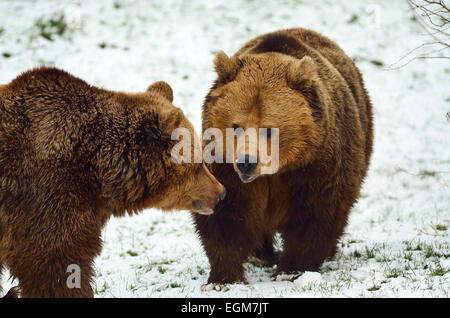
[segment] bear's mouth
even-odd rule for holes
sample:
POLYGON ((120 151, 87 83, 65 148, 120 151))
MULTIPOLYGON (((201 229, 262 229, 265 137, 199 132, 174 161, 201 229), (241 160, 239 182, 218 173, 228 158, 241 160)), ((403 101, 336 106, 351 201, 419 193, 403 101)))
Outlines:
POLYGON ((249 183, 256 179, 259 175, 250 175, 242 174, 238 173, 239 178, 240 178, 243 183, 249 183))
POLYGON ((210 215, 214 213, 214 210, 213 209, 209 209, 197 210, 193 209, 195 210, 192 210, 192 212, 202 215, 210 215))
POLYGON ((208 208, 210 209, 203 208, 203 204, 202 201, 198 200, 193 200, 193 205, 194 209, 192 209, 192 212, 197 213, 203 215, 210 215, 215 212, 213 211, 215 210, 208 208))

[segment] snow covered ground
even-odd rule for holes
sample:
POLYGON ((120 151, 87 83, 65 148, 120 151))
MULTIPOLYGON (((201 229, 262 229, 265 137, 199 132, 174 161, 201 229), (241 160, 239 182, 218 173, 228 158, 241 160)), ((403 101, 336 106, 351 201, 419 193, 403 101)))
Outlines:
MULTIPOLYGON (((230 55, 246 41, 262 33, 288 27, 307 27, 322 33, 334 40, 358 63, 373 101, 375 116, 375 150, 370 171, 359 202, 353 210, 346 233, 342 238, 336 259, 323 265, 320 279, 302 280, 297 283, 270 281, 273 268, 263 268, 253 264, 245 264, 249 285, 230 285, 222 292, 201 292, 199 287, 207 281, 209 264, 196 235, 188 211, 165 214, 155 210, 146 210, 138 216, 110 220, 103 232, 104 248, 96 263, 95 293, 97 297, 397 297, 450 297, 450 125, 445 115, 450 109, 450 63, 444 59, 415 60, 399 70, 387 68, 410 50, 429 40, 414 20, 405 0, 373 1, 278 1, 192 1, 64 1, 23 1, 1 0, 0 5, 0 83, 7 83, 24 70, 42 64, 57 65, 95 85, 115 90, 141 91, 154 81, 165 80, 172 85, 175 95, 174 104, 182 108, 190 120, 200 129, 202 100, 215 76, 212 69, 213 54, 221 48, 230 55)), ((1 281, 6 288, 14 284, 5 275, 1 281)))

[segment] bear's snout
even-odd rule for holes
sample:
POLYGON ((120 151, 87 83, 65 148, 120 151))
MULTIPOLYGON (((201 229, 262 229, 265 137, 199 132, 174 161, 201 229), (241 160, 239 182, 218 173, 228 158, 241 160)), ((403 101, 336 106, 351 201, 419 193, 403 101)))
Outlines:
POLYGON ((209 171, 205 166, 200 171, 199 175, 194 186, 191 191, 190 196, 192 200, 192 211, 201 214, 205 215, 209 215, 213 213, 215 207, 220 201, 225 199, 227 192, 225 188, 209 171))
POLYGON ((208 204, 206 200, 202 200, 198 199, 193 200, 192 203, 194 209, 193 212, 194 212, 205 215, 209 215, 213 213, 214 213, 214 208, 217 204, 220 201, 224 200, 226 196, 227 192, 226 188, 222 185, 222 189, 219 194, 212 203, 208 204))

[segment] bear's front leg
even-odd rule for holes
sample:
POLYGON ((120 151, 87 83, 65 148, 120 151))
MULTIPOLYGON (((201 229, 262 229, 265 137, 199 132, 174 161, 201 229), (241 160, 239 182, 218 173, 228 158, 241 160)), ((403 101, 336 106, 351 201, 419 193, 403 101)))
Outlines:
POLYGON ((66 220, 58 217, 62 214, 57 210, 53 210, 49 218, 41 217, 42 224, 30 226, 26 229, 27 236, 23 239, 22 228, 14 229, 13 238, 9 243, 6 264, 9 268, 12 276, 18 278, 21 296, 25 298, 61 298, 76 297, 89 298, 94 296, 91 284, 94 272, 92 266, 93 260, 99 253, 101 249, 101 228, 91 213, 65 209, 66 214, 73 217, 66 220))
POLYGON ((193 214, 196 226, 211 267, 208 284, 224 284, 246 282, 243 265, 247 260, 249 256, 254 256, 256 251, 262 250, 265 223, 264 212, 267 207, 268 188, 266 180, 256 180, 248 184, 241 183, 231 165, 214 165, 211 170, 219 181, 227 188, 227 195, 224 200, 220 201, 214 209, 214 213, 208 216, 193 214))
POLYGON ((291 219, 286 226, 281 229, 281 233, 284 247, 279 264, 273 276, 276 277, 281 274, 292 274, 297 275, 305 271, 318 271, 320 267, 326 258, 334 256, 338 239, 342 233, 344 228, 346 217, 346 213, 341 213, 339 217, 337 216, 339 212, 332 212, 326 215, 322 214, 331 210, 326 210, 326 212, 320 211, 316 211, 306 212, 303 217, 293 214, 291 219))
POLYGON ((216 247, 204 248, 206 249, 211 268, 208 280, 208 284, 218 284, 241 283, 246 283, 243 265, 248 255, 242 250, 236 250, 235 247, 228 248, 223 245, 216 245, 216 247))
POLYGON ((221 215, 221 211, 216 211, 212 216, 202 216, 194 213, 195 223, 211 267, 208 284, 222 284, 246 282, 244 274, 243 264, 249 256, 251 242, 248 232, 240 221, 221 215))
MULTIPOLYGON (((85 263, 69 260, 63 259, 55 259, 44 265, 36 272, 20 273, 19 282, 20 293, 22 297, 27 298, 92 298, 94 295, 91 283, 93 272, 92 266, 89 262, 85 263)), ((34 266, 30 264, 23 263, 22 266, 34 266)))

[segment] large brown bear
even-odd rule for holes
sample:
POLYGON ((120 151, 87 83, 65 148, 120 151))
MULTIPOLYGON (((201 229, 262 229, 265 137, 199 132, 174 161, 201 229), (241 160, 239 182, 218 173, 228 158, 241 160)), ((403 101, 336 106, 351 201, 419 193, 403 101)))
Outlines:
MULTIPOLYGON (((194 215, 197 230, 210 262, 211 269, 208 283, 217 284, 245 282, 243 263, 250 257, 256 257, 268 264, 277 264, 275 274, 317 271, 325 259, 335 254, 338 240, 344 230, 349 212, 359 195, 360 188, 367 171, 372 150, 373 132, 372 107, 360 73, 352 60, 333 42, 320 34, 306 29, 296 28, 266 34, 249 41, 231 58, 219 51, 215 58, 215 67, 218 77, 206 98, 203 107, 203 129, 218 126, 226 136, 225 128, 278 128, 279 150, 279 169, 261 174, 263 163, 249 155, 247 146, 235 151, 233 164, 211 163, 210 170, 228 190, 227 198, 218 204, 212 216, 194 215), (283 250, 280 256, 274 252, 273 240, 275 232, 280 232, 283 240, 283 250)), ((259 142, 269 142, 277 129, 270 129, 259 137, 259 142)))
POLYGON ((179 127, 186 127, 194 137, 193 127, 180 110, 172 105, 173 94, 169 85, 163 82, 153 83, 146 92, 131 94, 109 91, 91 86, 79 79, 61 70, 43 67, 22 74, 7 85, 0 85, 0 268, 7 266, 13 276, 18 278, 21 292, 23 297, 92 297, 91 279, 93 274, 92 261, 101 251, 101 229, 111 215, 118 216, 135 213, 145 208, 154 207, 164 210, 183 209, 196 210, 200 213, 210 213, 225 189, 201 163, 176 164, 171 157, 171 149, 177 141, 171 138, 172 131, 179 127), (81 278, 79 287, 75 276, 66 284, 77 265, 80 270, 81 278))

